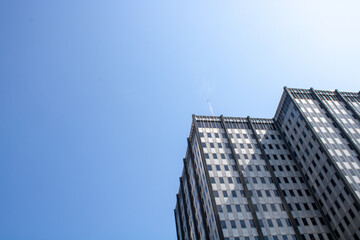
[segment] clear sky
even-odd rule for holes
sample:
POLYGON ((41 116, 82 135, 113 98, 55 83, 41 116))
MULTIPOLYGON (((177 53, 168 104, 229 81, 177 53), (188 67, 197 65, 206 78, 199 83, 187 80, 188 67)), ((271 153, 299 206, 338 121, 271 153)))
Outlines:
POLYGON ((292 87, 352 91, 360 91, 360 1, 286 1, 198 0, 194 1, 154 0, 98 0, 25 1, 0 0, 0 240, 50 240, 176 239, 173 212, 192 114, 210 115, 207 99, 211 101, 215 115, 234 116, 273 117, 284 86, 292 87))

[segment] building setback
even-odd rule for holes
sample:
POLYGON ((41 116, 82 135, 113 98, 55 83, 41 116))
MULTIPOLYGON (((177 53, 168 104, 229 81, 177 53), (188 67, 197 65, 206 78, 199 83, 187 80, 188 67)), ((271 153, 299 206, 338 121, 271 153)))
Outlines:
POLYGON ((360 102, 359 93, 340 92, 297 89, 289 89, 285 87, 277 110, 273 119, 227 117, 193 116, 187 150, 183 161, 184 165, 180 181, 180 185, 174 212, 178 239, 185 240, 201 239, 222 240, 254 240, 351 239, 360 240, 360 102))

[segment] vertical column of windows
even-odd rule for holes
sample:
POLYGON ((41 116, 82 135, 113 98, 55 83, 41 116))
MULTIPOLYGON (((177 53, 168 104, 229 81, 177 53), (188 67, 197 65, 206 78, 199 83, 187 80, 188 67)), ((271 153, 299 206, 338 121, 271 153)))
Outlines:
POLYGON ((337 90, 335 90, 335 92, 340 99, 346 104, 348 110, 349 110, 354 114, 353 116, 360 121, 360 101, 359 94, 354 93, 340 92, 337 90))
POLYGON ((360 115, 360 104, 359 95, 358 97, 353 99, 353 101, 351 101, 351 103, 357 113, 360 115))
MULTIPOLYGON (((341 134, 340 130, 336 128, 332 125, 332 120, 326 117, 326 113, 320 107, 317 103, 312 100, 302 99, 295 99, 295 102, 299 105, 307 120, 309 120, 315 131, 320 137, 321 142, 324 144, 326 151, 328 151, 338 167, 340 168, 342 173, 345 175, 347 180, 356 193, 360 196, 360 186, 356 182, 356 178, 352 176, 360 177, 359 166, 356 156, 356 152, 349 148, 348 144, 341 134), (356 171, 352 173, 352 169, 356 169, 356 171)), ((291 127, 293 131, 290 136, 293 141, 295 136, 299 136, 298 128, 289 117, 288 123, 285 127, 287 131, 291 127)), ((301 151, 307 154, 304 156, 309 156, 313 153, 309 150, 309 146, 304 146, 301 144, 302 139, 300 135, 299 142, 295 146, 298 151, 303 150, 301 151)))
MULTIPOLYGON (((357 201, 357 197, 353 189, 354 185, 347 184, 348 178, 344 178, 341 168, 339 168, 339 161, 334 153, 330 154, 331 150, 321 143, 325 140, 330 140, 323 137, 320 133, 327 132, 330 128, 318 127, 319 122, 323 122, 323 119, 315 119, 316 114, 322 113, 322 109, 313 105, 316 104, 311 98, 300 99, 290 98, 295 106, 294 111, 287 111, 287 121, 283 121, 282 127, 284 130, 295 154, 300 161, 299 163, 308 181, 312 182, 312 187, 316 195, 321 206, 327 214, 327 218, 332 226, 337 237, 351 237, 356 235, 357 226, 351 224, 344 226, 343 222, 348 220, 348 215, 354 215, 353 219, 359 217, 359 205, 357 201), (312 152, 308 151, 301 151, 301 144, 299 138, 300 134, 295 132, 298 128, 290 119, 295 114, 299 114, 298 120, 305 122, 306 129, 309 130, 314 144, 318 140, 319 147, 314 149, 312 152), (335 196, 329 197, 327 193, 330 190, 335 196), (332 171, 336 174, 332 176, 328 173, 332 171), (321 171, 323 170, 327 172, 326 177, 321 171), (325 166, 325 169, 320 169, 319 165, 325 166), (305 105, 310 103, 311 109, 305 105), (313 129, 307 126, 313 126, 310 124, 314 124, 313 129), (316 158, 310 158, 312 154, 316 158), (335 164, 329 159, 335 160, 335 164), (328 183, 325 179, 330 179, 328 183)), ((330 133, 339 134, 336 130, 330 133)), ((285 89, 288 93, 291 96, 290 92, 285 89)), ((352 223, 357 222, 354 219, 352 223)))
POLYGON ((237 239, 240 237, 253 237, 258 238, 256 230, 253 230, 255 227, 244 193, 236 168, 235 162, 232 154, 230 150, 230 146, 226 138, 225 132, 221 129, 216 129, 218 132, 209 132, 200 134, 208 170, 214 192, 215 200, 218 211, 222 229, 225 239, 237 239))
MULTIPOLYGON (((202 189, 203 205, 204 203, 207 219, 207 226, 211 236, 210 237, 217 239, 224 239, 217 210, 216 207, 214 195, 212 187, 210 181, 209 173, 205 166, 207 166, 202 145, 200 134, 200 129, 198 125, 199 121, 197 120, 195 115, 193 115, 194 130, 193 141, 192 139, 193 152, 195 159, 197 163, 197 170, 200 176, 202 182, 202 186, 201 191, 202 189)), ((216 122, 212 122, 208 123, 204 122, 204 125, 206 125, 210 128, 218 128, 216 122)))
POLYGON ((218 237, 216 226, 213 209, 211 202, 211 199, 207 180, 204 166, 203 161, 201 156, 201 152, 202 150, 198 144, 198 140, 195 138, 193 142, 194 149, 193 150, 195 155, 195 159, 197 163, 197 169, 196 169, 200 177, 201 193, 202 198, 202 203, 204 206, 206 219, 209 233, 214 236, 218 237))
MULTIPOLYGON (((270 236, 279 236, 279 239, 296 239, 293 228, 291 226, 278 192, 268 171, 269 171, 263 159, 258 145, 255 140, 255 136, 249 128, 248 124, 246 119, 232 118, 227 118, 226 121, 227 130, 231 139, 232 144, 239 161, 240 167, 245 179, 245 183, 248 188, 260 225, 264 235, 264 239, 273 238, 270 236), (241 125, 230 121, 242 121, 241 125)), ((262 128, 274 129, 273 125, 261 124, 262 128)), ((246 227, 245 221, 243 226, 246 227)), ((228 199, 232 199, 230 195, 228 199)), ((250 209, 247 206, 249 213, 250 209)))
MULTIPOLYGON (((305 177, 300 166, 299 161, 293 156, 288 143, 285 138, 278 123, 276 121, 274 125, 279 135, 278 136, 277 144, 283 147, 280 152, 282 156, 289 156, 287 157, 281 157, 281 162, 285 162, 286 171, 276 171, 275 173, 281 180, 280 186, 284 189, 287 201, 290 205, 291 210, 293 213, 294 218, 297 218, 297 224, 302 224, 302 227, 313 228, 312 232, 318 234, 323 239, 335 239, 334 235, 332 232, 329 224, 322 209, 316 200, 314 192, 305 177), (305 227, 303 219, 305 217, 309 225, 305 227)), ((305 134, 301 134, 304 138, 304 145, 312 145, 310 141, 311 138, 308 133, 305 134)), ((270 160, 272 163, 280 161, 277 160, 270 160)), ((304 233, 300 227, 301 234, 304 233)), ((266 150, 267 154, 269 154, 267 148, 266 150)))
MULTIPOLYGON (((229 145, 231 153, 231 158, 234 159, 237 171, 238 171, 239 177, 242 184, 243 189, 243 193, 247 200, 249 210, 251 213, 253 219, 254 220, 250 221, 250 225, 255 227, 257 231, 258 237, 261 240, 265 239, 264 238, 259 220, 256 213, 256 208, 253 203, 251 199, 251 196, 247 186, 245 177, 243 176, 242 169, 239 164, 239 162, 237 154, 234 149, 233 143, 225 122, 223 116, 221 116, 221 121, 222 127, 224 130, 225 135, 229 145)), ((229 123, 228 126, 230 125, 229 123)))
POLYGON ((183 159, 184 167, 184 176, 186 180, 185 180, 188 191, 188 194, 191 208, 191 212, 193 223, 193 228, 195 233, 194 239, 200 239, 200 230, 198 225, 198 221, 196 217, 196 211, 195 207, 194 202, 193 188, 190 182, 189 172, 188 170, 186 158, 183 159))
POLYGON ((200 231, 200 238, 203 239, 209 239, 208 234, 208 232, 206 226, 206 222, 204 210, 202 202, 201 193, 199 183, 199 178, 197 174, 196 175, 196 170, 194 156, 193 152, 192 152, 190 140, 188 139, 189 160, 189 164, 188 168, 189 172, 189 178, 191 179, 190 183, 192 184, 195 208, 197 211, 197 215, 196 215, 198 220, 200 231))
POLYGON ((339 99, 339 101, 326 101, 327 104, 330 105, 329 109, 335 114, 337 118, 340 118, 340 122, 346 127, 344 127, 352 137, 356 140, 357 144, 360 144, 360 116, 354 108, 352 104, 345 98, 343 97, 339 91, 335 90, 336 95, 339 99))
POLYGON ((331 110, 329 109, 321 98, 317 93, 315 90, 311 89, 311 93, 313 94, 315 98, 319 103, 321 108, 324 108, 325 114, 327 117, 333 121, 333 125, 334 127, 339 129, 340 131, 340 135, 341 135, 345 138, 348 143, 348 145, 351 149, 355 151, 357 156, 357 160, 360 160, 360 150, 357 145, 353 140, 353 139, 349 134, 343 127, 342 125, 333 114, 331 110))
MULTIPOLYGON (((331 148, 336 148, 332 151, 335 152, 337 157, 341 159, 338 161, 344 163, 341 168, 343 171, 346 177, 355 189, 359 195, 360 193, 360 162, 359 157, 357 153, 353 154, 350 152, 345 150, 347 145, 341 143, 335 136, 331 136, 337 144, 331 144, 331 148)), ((331 101, 327 100, 323 101, 329 106, 329 111, 331 111, 334 116, 339 119, 339 124, 343 125, 343 129, 345 129, 349 137, 356 141, 355 145, 360 145, 360 125, 356 122, 354 122, 358 120, 352 118, 344 106, 338 101, 331 101)), ((358 149, 358 147, 354 148, 349 145, 350 151, 358 149)))
POLYGON ((200 136, 208 170, 217 208, 222 229, 224 235, 224 239, 235 239, 241 237, 254 236, 251 233, 251 227, 247 230, 246 226, 252 226, 249 219, 252 219, 251 215, 248 211, 245 197, 240 195, 243 191, 241 185, 239 176, 237 175, 235 163, 229 149, 229 145, 224 132, 222 129, 204 129, 208 131, 201 132, 202 129, 200 127, 200 136), (239 219, 242 219, 240 223, 239 219))
POLYGON ((193 239, 191 234, 190 225, 190 219, 189 217, 187 204, 186 199, 186 195, 184 191, 184 188, 182 179, 180 176, 180 186, 179 197, 181 201, 182 211, 184 215, 185 221, 186 232, 189 239, 193 239))
POLYGON ((179 209, 178 207, 179 212, 180 224, 182 232, 183 239, 185 240, 189 240, 189 234, 187 230, 187 226, 186 221, 188 221, 188 219, 186 219, 184 208, 182 200, 182 196, 179 194, 177 194, 177 198, 179 209))
MULTIPOLYGON (((258 135, 250 118, 251 117, 248 117, 248 121, 251 129, 255 137, 256 141, 258 145, 263 158, 265 161, 267 167, 271 176, 272 182, 274 182, 277 191, 282 201, 282 205, 285 209, 286 213, 287 211, 289 221, 290 221, 293 228, 298 239, 300 240, 301 237, 300 234, 298 227, 295 223, 295 222, 285 198, 283 190, 280 188, 279 181, 280 179, 275 176, 273 166, 270 165, 268 154, 266 154, 263 146, 260 141, 258 137, 258 135)), ((282 165, 278 167, 282 169, 282 165)), ((272 156, 276 156, 276 160, 277 159, 277 155, 272 156)), ((268 145, 271 146, 273 145, 268 145)))

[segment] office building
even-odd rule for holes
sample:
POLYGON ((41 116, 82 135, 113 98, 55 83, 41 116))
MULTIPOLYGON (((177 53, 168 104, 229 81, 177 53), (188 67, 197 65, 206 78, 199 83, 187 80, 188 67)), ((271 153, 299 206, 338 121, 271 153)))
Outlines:
POLYGON ((360 101, 358 93, 309 90, 284 88, 280 103, 273 119, 225 117, 193 116, 187 150, 183 161, 184 165, 180 181, 180 185, 174 212, 178 239, 270 240, 305 239, 360 239, 360 147, 360 101))

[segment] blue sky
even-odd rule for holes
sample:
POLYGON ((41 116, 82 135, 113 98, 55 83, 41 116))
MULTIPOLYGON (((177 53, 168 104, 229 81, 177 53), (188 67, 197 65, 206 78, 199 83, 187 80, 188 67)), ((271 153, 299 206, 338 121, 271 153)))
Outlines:
POLYGON ((97 1, 26 1, 0 0, 0 121, 0 239, 56 240, 61 239, 176 239, 173 211, 191 120, 191 114, 210 115, 207 99, 209 98, 215 115, 236 116, 270 117, 274 114, 284 86, 293 87, 360 91, 360 4, 355 1, 230 1, 173 1, 169 0, 97 1))

